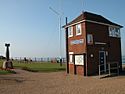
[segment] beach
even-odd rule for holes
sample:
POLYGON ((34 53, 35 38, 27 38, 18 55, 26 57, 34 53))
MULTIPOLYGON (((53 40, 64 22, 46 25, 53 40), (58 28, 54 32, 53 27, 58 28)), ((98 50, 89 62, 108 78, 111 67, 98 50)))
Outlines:
POLYGON ((18 69, 14 69, 17 73, 18 74, 0 75, 0 93, 3 94, 125 94, 125 75, 118 76, 105 78, 101 79, 100 80, 98 76, 93 76, 87 77, 76 75, 68 75, 64 72, 60 72, 42 73, 35 73, 22 70, 18 69))

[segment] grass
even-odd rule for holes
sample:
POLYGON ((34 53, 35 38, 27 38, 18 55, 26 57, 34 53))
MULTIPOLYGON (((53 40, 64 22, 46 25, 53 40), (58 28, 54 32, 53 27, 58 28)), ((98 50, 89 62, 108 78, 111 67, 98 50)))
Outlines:
POLYGON ((35 72, 51 72, 64 71, 65 70, 65 66, 64 63, 61 67, 59 63, 51 63, 45 62, 39 63, 35 62, 31 63, 22 63, 24 62, 21 63, 13 62, 13 64, 15 68, 19 68, 30 71, 35 72))
MULTIPOLYGON (((64 71, 65 69, 65 64, 61 64, 63 65, 61 67, 59 63, 42 62, 37 63, 39 62, 30 62, 26 63, 22 61, 22 62, 17 61, 13 61, 13 64, 14 68, 18 68, 29 71, 34 72, 53 72, 64 71)), ((0 68, 2 66, 2 62, 4 61, 0 61, 0 68)))
POLYGON ((11 74, 15 74, 15 72, 10 70, 0 70, 0 75, 11 74))

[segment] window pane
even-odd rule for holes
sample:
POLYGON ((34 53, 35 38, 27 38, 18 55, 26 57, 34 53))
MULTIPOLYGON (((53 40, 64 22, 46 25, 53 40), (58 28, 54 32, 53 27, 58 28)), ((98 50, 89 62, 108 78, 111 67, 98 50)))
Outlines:
POLYGON ((109 27, 109 36, 114 37, 115 37, 119 38, 120 36, 120 29, 115 27, 109 27))
POLYGON ((73 27, 69 27, 68 30, 68 36, 71 37, 73 36, 73 27))
POLYGON ((92 34, 88 34, 87 37, 87 43, 89 44, 93 44, 93 38, 92 34))
POLYGON ((69 62, 72 63, 73 63, 73 55, 69 55, 69 62))
POLYGON ((113 36, 112 29, 113 28, 109 27, 109 36, 113 36))
POLYGON ((81 24, 77 24, 79 25, 76 25, 76 35, 81 35, 81 24))

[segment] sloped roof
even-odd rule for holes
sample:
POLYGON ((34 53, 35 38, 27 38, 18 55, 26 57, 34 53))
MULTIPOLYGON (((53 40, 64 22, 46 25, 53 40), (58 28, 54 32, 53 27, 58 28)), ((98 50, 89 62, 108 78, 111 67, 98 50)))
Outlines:
POLYGON ((102 23, 112 25, 117 26, 121 28, 124 26, 122 26, 112 22, 100 15, 99 15, 92 13, 88 12, 84 12, 81 14, 76 18, 72 21, 70 22, 66 25, 63 27, 71 25, 78 22, 85 20, 88 20, 102 23))

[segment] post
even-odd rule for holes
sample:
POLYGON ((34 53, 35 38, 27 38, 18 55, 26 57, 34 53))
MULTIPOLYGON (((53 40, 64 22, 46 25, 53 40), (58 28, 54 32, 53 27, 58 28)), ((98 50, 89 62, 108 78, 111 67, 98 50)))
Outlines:
POLYGON ((21 56, 19 62, 21 63, 21 56))
POLYGON ((60 66, 62 66, 62 58, 60 58, 60 66))
POLYGON ((61 14, 59 17, 59 44, 60 48, 59 46, 60 58, 60 66, 62 66, 62 58, 61 45, 61 31, 62 33, 61 28, 62 28, 61 25, 61 14))
POLYGON ((99 66, 99 79, 100 77, 100 64, 99 66))
POLYGON ((84 71, 84 76, 88 76, 86 74, 86 54, 82 54, 84 55, 84 67, 83 65, 84 71))
POLYGON ((35 64, 37 61, 35 56, 35 58, 35 64))
MULTIPOLYGON (((67 73, 69 73, 69 60, 68 47, 68 28, 67 26, 65 30, 67 31, 65 31, 66 41, 66 57, 67 69, 67 73)), ((67 16, 66 18, 66 26, 67 24, 67 16)))
POLYGON ((111 67, 110 69, 110 63, 108 63, 108 66, 109 70, 108 68, 109 72, 109 77, 111 74, 111 69, 110 71, 111 67))
POLYGON ((43 59, 41 57, 41 62, 43 62, 43 59))
POLYGON ((117 73, 119 76, 119 63, 117 63, 117 73))
POLYGON ((60 44, 59 48, 60 58, 59 62, 61 67, 62 65, 62 60, 61 47, 61 27, 62 29, 61 24, 61 14, 55 10, 51 7, 48 8, 53 11, 55 14, 59 16, 59 46, 60 44))

